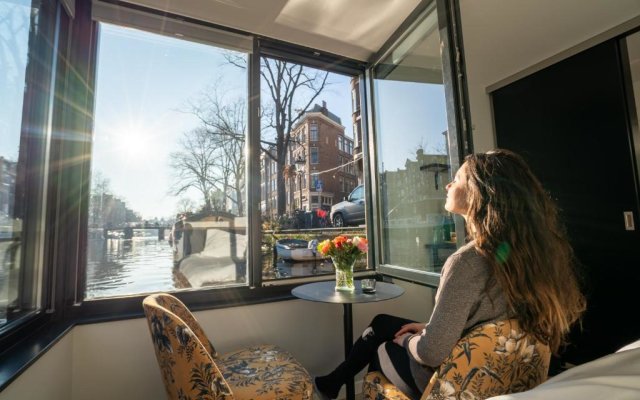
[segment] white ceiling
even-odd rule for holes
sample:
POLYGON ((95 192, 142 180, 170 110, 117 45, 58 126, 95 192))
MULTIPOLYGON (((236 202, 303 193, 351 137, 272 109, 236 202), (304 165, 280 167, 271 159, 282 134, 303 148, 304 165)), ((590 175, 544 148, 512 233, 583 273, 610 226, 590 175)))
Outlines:
POLYGON ((256 34, 297 44, 366 62, 384 43, 420 2, 420 0, 125 0, 133 3, 164 11, 202 20, 256 34))

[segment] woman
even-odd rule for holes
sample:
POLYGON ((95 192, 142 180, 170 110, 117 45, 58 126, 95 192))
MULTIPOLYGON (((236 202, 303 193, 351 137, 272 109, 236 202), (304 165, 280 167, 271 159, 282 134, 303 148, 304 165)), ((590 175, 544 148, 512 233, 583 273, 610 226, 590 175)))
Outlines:
POLYGON ((379 370, 404 393, 411 398, 419 398, 434 371, 448 355, 462 335, 472 327, 494 321, 516 318, 523 330, 557 351, 570 327, 584 311, 585 301, 579 289, 573 263, 573 253, 559 222, 556 207, 522 158, 508 150, 496 150, 468 156, 447 187, 446 210, 464 216, 469 242, 449 257, 444 265, 433 311, 428 323, 419 323, 388 315, 378 315, 355 343, 349 357, 330 374, 315 378, 316 389, 323 398, 336 398, 342 385, 369 364, 369 370, 379 370))

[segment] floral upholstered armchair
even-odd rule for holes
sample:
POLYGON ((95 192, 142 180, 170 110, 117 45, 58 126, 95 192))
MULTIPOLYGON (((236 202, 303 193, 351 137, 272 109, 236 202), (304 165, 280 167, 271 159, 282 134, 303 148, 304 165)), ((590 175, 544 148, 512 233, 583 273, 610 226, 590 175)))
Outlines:
MULTIPOLYGON (((508 320, 483 325, 475 328, 460 339, 450 354, 435 372, 423 394, 421 400, 441 400, 450 399, 479 400, 499 395, 524 391, 532 388, 546 380, 550 359, 550 348, 521 331, 516 320, 508 320)), ((371 372, 364 377, 363 392, 365 400, 410 400, 379 372, 371 372)))
POLYGON ((271 399, 294 400, 311 400, 313 388, 311 378, 303 366, 286 351, 274 345, 263 345, 250 347, 222 355, 218 354, 193 315, 179 299, 167 294, 155 294, 144 299, 143 304, 161 374, 169 399, 183 400, 194 399, 211 400, 215 399, 224 400, 242 399, 263 400, 271 399))

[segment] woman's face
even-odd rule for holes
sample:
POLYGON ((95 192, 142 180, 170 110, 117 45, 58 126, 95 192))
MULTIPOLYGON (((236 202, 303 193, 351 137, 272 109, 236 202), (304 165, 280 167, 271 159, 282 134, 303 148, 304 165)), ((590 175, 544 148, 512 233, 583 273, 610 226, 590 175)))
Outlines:
POLYGON ((459 170, 456 173, 453 181, 446 185, 447 194, 445 206, 445 209, 450 212, 464 216, 467 214, 468 208, 467 185, 466 164, 463 164, 459 170))

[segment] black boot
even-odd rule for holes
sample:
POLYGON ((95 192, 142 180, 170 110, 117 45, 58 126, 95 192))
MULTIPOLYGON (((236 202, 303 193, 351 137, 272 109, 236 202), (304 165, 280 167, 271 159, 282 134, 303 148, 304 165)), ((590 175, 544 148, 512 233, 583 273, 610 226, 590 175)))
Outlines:
POLYGON ((347 359, 343 362, 333 371, 329 374, 315 378, 315 385, 320 394, 332 399, 337 398, 340 389, 347 380, 352 378, 369 364, 376 357, 378 347, 386 341, 393 339, 395 333, 402 325, 411 321, 387 315, 377 315, 370 325, 356 341, 347 359))

